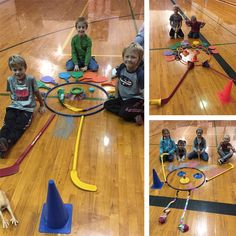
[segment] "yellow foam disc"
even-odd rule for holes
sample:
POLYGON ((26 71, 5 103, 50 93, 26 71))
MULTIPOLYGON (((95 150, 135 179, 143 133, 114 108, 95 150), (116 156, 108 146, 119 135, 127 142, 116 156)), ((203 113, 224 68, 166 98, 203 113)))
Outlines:
POLYGON ((195 46, 197 46, 201 43, 198 41, 193 41, 192 45, 195 46))
POLYGON ((189 178, 187 177, 182 177, 180 180, 181 185, 182 184, 186 184, 190 182, 189 178))
POLYGON ((151 100, 150 100, 149 104, 152 105, 156 105, 161 106, 161 99, 153 99, 151 100))

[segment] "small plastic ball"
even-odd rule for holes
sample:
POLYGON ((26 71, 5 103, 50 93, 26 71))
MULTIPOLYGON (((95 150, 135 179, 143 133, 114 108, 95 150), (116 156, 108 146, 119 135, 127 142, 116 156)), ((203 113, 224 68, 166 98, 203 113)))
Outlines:
POLYGON ((159 217, 159 222, 160 224, 164 224, 166 221, 166 217, 162 216, 159 217))
POLYGON ((189 229, 189 226, 186 224, 180 224, 178 227, 180 231, 184 233, 185 231, 186 233, 189 229))

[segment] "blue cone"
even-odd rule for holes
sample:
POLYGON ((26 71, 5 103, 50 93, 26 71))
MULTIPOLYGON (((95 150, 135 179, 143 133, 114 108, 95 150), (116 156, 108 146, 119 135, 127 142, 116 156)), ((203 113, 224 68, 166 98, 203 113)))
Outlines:
POLYGON ((164 183, 165 182, 161 182, 154 168, 153 170, 153 185, 150 187, 153 189, 161 189, 164 183))
POLYGON ((208 60, 207 60, 203 62, 202 65, 203 67, 207 68, 211 67, 210 66, 208 62, 208 60))
POLYGON ((53 180, 49 180, 48 184, 48 188, 47 201, 43 206, 41 217, 40 221, 39 232, 44 233, 52 233, 57 234, 55 233, 64 234, 68 234, 71 232, 72 216, 72 204, 64 204, 58 192, 54 182, 53 180))

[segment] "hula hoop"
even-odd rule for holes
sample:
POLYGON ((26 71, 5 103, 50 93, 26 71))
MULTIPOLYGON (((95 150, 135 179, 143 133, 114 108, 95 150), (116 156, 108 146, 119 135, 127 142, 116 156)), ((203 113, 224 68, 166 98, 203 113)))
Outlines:
POLYGON ((45 94, 44 101, 45 105, 48 109, 56 114, 64 116, 73 117, 77 117, 93 115, 103 110, 105 108, 101 105, 105 104, 103 103, 87 108, 83 109, 83 111, 89 111, 96 108, 101 106, 101 108, 93 112, 81 114, 68 114, 60 112, 57 111, 50 107, 47 102, 47 98, 50 93, 54 90, 62 86, 64 86, 74 84, 78 85, 79 84, 84 84, 92 86, 94 86, 99 89, 103 91, 106 95, 108 99, 109 97, 109 96, 105 89, 95 84, 94 84, 87 82, 72 82, 68 83, 64 83, 56 86, 52 88, 45 94))
POLYGON ((194 167, 180 167, 182 168, 178 168, 173 170, 167 175, 166 180, 167 185, 173 189, 177 190, 178 191, 190 191, 198 188, 202 186, 206 181, 206 177, 204 172, 194 167), (192 169, 199 171, 199 173, 200 171, 203 177, 202 183, 201 183, 197 186, 192 188, 180 189, 182 188, 177 188, 173 186, 168 182, 168 178, 170 175, 171 174, 175 171, 178 171, 185 168, 192 169))
MULTIPOLYGON (((203 51, 207 54, 209 54, 209 57, 208 62, 210 62, 212 56, 210 52, 206 47, 200 45, 195 47, 191 46, 185 48, 190 49, 201 49, 203 51)), ((181 46, 177 48, 178 55, 179 59, 180 57, 181 59, 179 60, 182 64, 187 65, 187 62, 183 61, 182 58, 182 56, 180 54, 183 50, 184 52, 184 50, 183 46, 181 46)), ((202 63, 198 64, 194 63, 196 67, 197 66, 202 66, 202 63)))

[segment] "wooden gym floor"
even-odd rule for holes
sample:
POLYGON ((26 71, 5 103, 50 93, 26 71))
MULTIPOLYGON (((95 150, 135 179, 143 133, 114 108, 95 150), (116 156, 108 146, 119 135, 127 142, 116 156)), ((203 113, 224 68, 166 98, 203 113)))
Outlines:
MULTIPOLYGON (((144 140, 143 126, 139 127, 132 123, 125 122, 120 118, 105 111, 92 116, 85 117, 80 146, 77 170, 80 179, 85 182, 95 184, 98 188, 97 192, 86 192, 75 187, 70 179, 70 172, 74 153, 76 137, 80 119, 57 116, 21 164, 19 172, 11 176, 0 178, 0 189, 6 192, 9 199, 14 213, 19 222, 18 227, 9 226, 8 230, 0 228, 0 234, 5 236, 40 235, 38 231, 40 217, 43 204, 46 200, 48 183, 49 179, 53 179, 64 203, 71 203, 73 207, 73 213, 71 235, 143 235, 144 228, 143 167, 144 140)), ((110 77, 112 68, 118 65, 122 62, 121 54, 124 47, 132 41, 144 19, 144 4, 142 0, 134 1, 127 0, 65 1, 39 1, 33 0, 29 2, 25 0, 14 1, 13 0, 0 1, 0 21, 1 29, 0 60, 1 64, 0 71, 1 76, 0 85, 1 105, 0 122, 2 126, 5 113, 5 108, 10 102, 9 95, 6 91, 6 80, 11 73, 7 64, 8 57, 13 54, 20 54, 25 58, 28 65, 27 73, 34 75, 38 79, 44 75, 51 75, 60 83, 64 83, 57 76, 59 72, 65 71, 65 61, 70 58, 70 40, 75 33, 74 24, 79 15, 87 17, 89 22, 88 33, 93 42, 92 52, 100 66, 98 73, 110 77)), ((11 166, 30 143, 52 113, 48 109, 45 115, 35 114, 32 124, 21 138, 4 159, 0 159, 0 168, 11 166)), ((4 210, 4 217, 9 219, 9 215, 4 210)))
MULTIPOLYGON (((216 45, 219 55, 218 54, 219 64, 213 56, 210 61, 211 68, 217 70, 225 75, 227 75, 224 69, 228 72, 233 79, 236 80, 236 62, 235 58, 236 44, 236 6, 235 1, 230 0, 226 1, 210 1, 194 0, 180 1, 166 0, 158 1, 150 0, 150 11, 149 15, 150 33, 150 95, 149 99, 165 98, 169 96, 188 67, 178 61, 167 62, 164 57, 163 53, 172 45, 183 40, 181 39, 169 39, 169 32, 170 29, 169 20, 170 15, 173 14, 173 3, 176 2, 184 14, 189 18, 195 14, 198 20, 206 22, 205 27, 201 29, 201 33, 208 42, 212 45, 216 45)), ((150 115, 231 115, 235 114, 236 88, 234 84, 231 92, 232 102, 226 105, 222 105, 218 98, 217 93, 223 90, 229 81, 227 78, 202 67, 198 66, 189 72, 186 78, 168 104, 161 107, 154 105, 150 105, 150 115)), ((190 28, 186 26, 184 20, 182 28, 186 40, 190 28)))
MULTIPOLYGON (((234 226, 236 213, 235 209, 236 189, 235 181, 236 171, 235 166, 234 168, 202 185, 201 187, 191 191, 190 201, 184 219, 184 224, 188 225, 190 229, 184 235, 198 235, 205 236, 212 235, 216 236, 225 235, 235 235, 236 231, 234 226)), ((213 170, 207 173, 212 176, 217 168, 219 171, 227 169, 229 164, 220 166, 217 163, 218 156, 216 146, 221 140, 224 134, 230 135, 231 139, 231 144, 236 148, 236 121, 150 121, 150 173, 150 187, 153 183, 152 170, 155 169, 161 181, 164 181, 161 165, 159 159, 159 148, 161 136, 161 130, 164 128, 169 128, 172 139, 176 142, 180 139, 185 139, 187 143, 187 152, 192 151, 192 144, 195 137, 195 131, 199 126, 204 130, 203 137, 205 137, 207 144, 207 151, 209 155, 209 162, 200 161, 199 164, 207 170, 213 170)), ((171 211, 167 218, 167 222, 162 225, 158 223, 159 217, 163 214, 163 210, 171 200, 175 197, 176 191, 165 183, 162 188, 157 190, 150 189, 150 235, 183 235, 178 229, 178 225, 183 212, 185 202, 187 198, 187 192, 180 192, 179 197, 183 199, 178 201, 170 207, 171 211), (171 197, 170 201, 167 197, 171 197)), ((166 176, 169 172, 170 168, 179 165, 178 161, 174 159, 174 163, 165 162, 166 176)), ((236 166, 235 153, 229 162, 236 166)), ((194 162, 186 159, 183 164, 194 162)), ((176 174, 176 182, 180 179, 176 174)), ((195 162, 199 160, 194 159, 195 162)))

